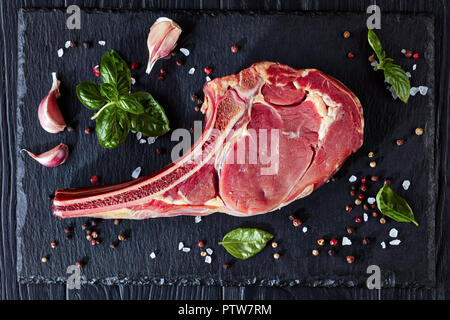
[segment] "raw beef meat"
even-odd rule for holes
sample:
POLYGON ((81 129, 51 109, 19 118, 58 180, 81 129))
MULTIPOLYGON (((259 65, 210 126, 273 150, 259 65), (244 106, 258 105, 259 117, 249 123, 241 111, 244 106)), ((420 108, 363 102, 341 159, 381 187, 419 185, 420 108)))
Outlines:
POLYGON ((237 74, 215 79, 206 83, 204 89, 205 99, 201 109, 205 116, 202 136, 192 147, 190 152, 157 173, 121 184, 86 188, 57 190, 53 207, 54 215, 64 218, 81 217, 120 218, 139 219, 185 215, 207 215, 218 211, 237 216, 247 216, 271 212, 309 194, 323 184, 335 174, 346 159, 363 144, 363 117, 361 104, 356 96, 339 81, 315 69, 298 70, 274 62, 258 62, 237 74))

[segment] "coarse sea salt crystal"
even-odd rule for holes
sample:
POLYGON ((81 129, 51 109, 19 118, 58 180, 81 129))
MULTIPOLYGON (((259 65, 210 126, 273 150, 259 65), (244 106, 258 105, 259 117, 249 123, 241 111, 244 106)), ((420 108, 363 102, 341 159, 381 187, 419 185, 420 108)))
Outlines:
POLYGON ((392 228, 389 233, 389 236, 393 238, 396 238, 398 235, 398 230, 394 228, 392 228))
POLYGON ((373 61, 373 63, 372 61, 370 65, 373 67, 377 67, 379 63, 377 61, 373 61))
POLYGON ((426 95, 427 91, 428 91, 428 87, 426 86, 419 86, 419 91, 421 95, 426 95))
POLYGON ((401 240, 397 239, 393 240, 388 243, 391 245, 399 245, 401 242, 401 240))
POLYGON ((350 239, 344 236, 342 240, 342 246, 344 246, 351 245, 352 243, 350 239))
POLYGON ((140 139, 139 142, 140 144, 144 144, 148 141, 145 139, 140 139))
POLYGON ((369 197, 367 200, 368 204, 372 204, 376 202, 376 199, 373 197, 369 197))
POLYGON ((178 50, 186 56, 189 56, 190 52, 188 49, 184 48, 181 48, 178 50))
POLYGON ((137 132, 136 135, 137 140, 140 140, 142 137, 142 133, 141 132, 137 132))
POLYGON ((195 219, 195 223, 198 223, 202 221, 202 220, 201 216, 196 216, 195 219))
POLYGON ((401 53, 404 54, 406 53, 406 49, 401 49, 401 53))
POLYGON ((184 252, 190 252, 191 249, 187 247, 183 247, 182 250, 184 252))
POLYGON ((410 90, 410 94, 411 96, 415 96, 419 91, 419 88, 415 87, 411 87, 410 90))
POLYGON ((416 70, 417 66, 415 63, 412 67, 412 70, 416 70))
POLYGON ((98 44, 102 46, 103 46, 107 43, 105 41, 101 40, 97 42, 99 43, 98 44))
POLYGON ((206 256, 205 258, 205 262, 209 264, 213 261, 212 260, 211 256, 206 256))
POLYGON ((366 212, 365 214, 364 212, 363 217, 364 222, 367 222, 368 220, 368 216, 366 212))
POLYGON ((387 88, 391 93, 394 100, 398 98, 398 97, 393 87, 391 86, 387 87, 387 88))
POLYGON ((155 259, 156 258, 156 254, 153 252, 151 252, 150 257, 151 259, 155 259))
POLYGON ((182 250, 184 247, 184 243, 183 242, 179 242, 178 246, 178 250, 182 250))
POLYGON ((303 233, 305 233, 309 230, 308 229, 306 226, 302 228, 303 233))
POLYGON ((405 72, 405 73, 409 79, 410 77, 411 79, 411 73, 409 72, 405 72))
POLYGON ((411 184, 409 180, 404 180, 402 184, 402 186, 404 190, 408 190, 411 184))
POLYGON ((132 172, 131 177, 135 179, 139 177, 141 171, 141 167, 138 167, 132 172))
POLYGON ((211 81, 211 78, 209 76, 205 76, 207 77, 205 78, 207 82, 211 81))
POLYGON ((57 52, 58 56, 58 57, 62 57, 64 53, 64 52, 63 48, 60 48, 60 50, 59 48, 57 52))
POLYGON ((188 72, 189 75, 193 75, 195 71, 195 68, 190 68, 188 72))
POLYGON ((352 183, 356 181, 357 179, 357 177, 353 175, 351 177, 350 175, 349 182, 351 182, 352 183))
POLYGON ((66 41, 65 44, 65 48, 69 48, 70 46, 71 41, 66 41))
POLYGON ((386 248, 386 244, 384 241, 380 243, 381 246, 384 250, 386 248))
POLYGON ((152 144, 156 141, 156 137, 148 137, 147 140, 148 144, 152 144))
POLYGON ((213 251, 211 248, 207 248, 206 251, 209 255, 212 255, 213 251))
POLYGON ((136 82, 135 78, 131 77, 131 83, 133 86, 136 82))

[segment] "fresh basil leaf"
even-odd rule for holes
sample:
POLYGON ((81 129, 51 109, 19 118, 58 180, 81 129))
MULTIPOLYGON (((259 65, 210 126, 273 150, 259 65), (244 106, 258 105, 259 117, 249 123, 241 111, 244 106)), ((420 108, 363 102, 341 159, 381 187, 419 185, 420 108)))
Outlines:
POLYGON ((113 50, 109 50, 104 53, 101 60, 101 79, 103 83, 110 83, 116 87, 120 94, 126 94, 130 92, 131 88, 131 73, 126 62, 123 60, 117 52, 113 50))
POLYGON ((376 199, 377 205, 382 214, 387 216, 398 222, 411 222, 417 226, 419 225, 415 220, 413 212, 411 208, 408 204, 405 199, 396 194, 386 183, 377 194, 376 199))
POLYGON ((130 115, 131 125, 132 130, 139 132, 147 136, 152 137, 157 137, 165 134, 170 130, 169 121, 162 107, 152 96, 152 95, 146 92, 136 92, 131 95, 134 97, 141 103, 146 112, 138 116, 130 115))
POLYGON ((84 81, 76 86, 76 93, 78 98, 83 105, 87 108, 93 110, 97 110, 107 103, 107 99, 101 95, 100 90, 100 86, 94 82, 88 81, 84 81))
POLYGON ((392 85, 393 88, 400 100, 401 100, 406 104, 408 100, 410 95, 410 82, 408 77, 405 71, 399 66, 391 62, 389 63, 385 63, 383 69, 386 82, 392 85))
POLYGON ((100 85, 100 93, 109 100, 112 101, 118 101, 119 97, 119 93, 116 87, 113 85, 109 83, 103 83, 101 84, 100 85))
POLYGON ((239 259, 247 259, 259 252, 266 246, 267 242, 273 238, 273 235, 263 230, 255 228, 238 228, 231 231, 224 236, 223 240, 219 244, 224 246, 225 249, 233 256, 239 259))
POLYGON ((122 143, 126 138, 128 134, 129 130, 129 120, 126 112, 118 108, 114 104, 102 110, 104 111, 98 116, 96 124, 96 131, 98 140, 101 146, 107 148, 111 149, 116 147, 122 143))
POLYGON ((137 115, 144 113, 144 108, 140 102, 133 96, 129 94, 125 94, 125 95, 120 96, 118 104, 120 108, 129 113, 137 115))
POLYGON ((380 61, 380 62, 385 59, 385 52, 382 47, 381 43, 378 37, 372 29, 368 29, 368 40, 369 44, 372 48, 380 61))

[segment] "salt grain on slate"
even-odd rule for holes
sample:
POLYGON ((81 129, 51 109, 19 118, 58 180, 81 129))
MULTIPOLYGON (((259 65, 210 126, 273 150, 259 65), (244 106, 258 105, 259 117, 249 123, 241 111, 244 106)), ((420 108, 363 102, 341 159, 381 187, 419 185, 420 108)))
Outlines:
POLYGON ((428 87, 424 86, 419 86, 419 88, 418 88, 421 95, 426 95, 427 91, 428 91, 428 87))
POLYGON ((105 41, 101 40, 102 41, 98 41, 98 44, 102 46, 103 46, 107 43, 105 41))
POLYGON ((405 48, 404 50, 403 48, 401 51, 402 54, 405 54, 406 52, 405 48))
POLYGON ((195 68, 190 68, 192 69, 189 69, 188 73, 189 75, 193 75, 195 71, 195 68))
POLYGON ((352 243, 350 239, 346 237, 343 237, 342 242, 342 246, 351 245, 352 243))
POLYGON ((195 219, 195 223, 197 223, 201 222, 202 219, 201 216, 196 216, 195 219))
POLYGON ((303 233, 305 233, 309 230, 308 229, 307 227, 303 227, 302 229, 303 233))
POLYGON ((384 241, 380 243, 381 246, 384 250, 386 247, 386 245, 384 241))
POLYGON ((400 244, 401 242, 401 240, 397 239, 393 240, 388 243, 391 245, 395 245, 395 246, 400 244))
POLYGON ((190 52, 188 49, 184 48, 180 48, 180 50, 178 50, 186 56, 189 56, 190 52))
POLYGON ((373 67, 377 67, 379 63, 377 61, 373 61, 373 63, 372 61, 370 65, 373 67))
POLYGON ((135 179, 139 177, 141 171, 141 167, 138 167, 132 172, 131 177, 135 179))
POLYGON ((398 235, 398 230, 394 228, 392 228, 389 233, 389 236, 393 238, 396 238, 398 235))
POLYGON ((183 242, 179 242, 178 246, 178 250, 182 250, 184 247, 184 243, 183 242))
POLYGON ((357 177, 353 175, 349 178, 349 182, 353 183, 354 182, 357 180, 357 177))
POLYGON ((182 250, 184 252, 190 252, 191 249, 187 247, 183 247, 182 250))
POLYGON ((131 83, 133 86, 136 82, 135 78, 131 77, 131 83))
POLYGON ((70 46, 71 41, 66 41, 65 44, 65 48, 69 48, 70 46))
POLYGON ((364 212, 363 217, 364 222, 367 222, 368 220, 368 216, 366 212, 365 214, 364 212))
POLYGON ((141 139, 140 138, 139 143, 143 144, 147 142, 147 140, 145 139, 141 139))
POLYGON ((419 93, 419 88, 415 87, 411 87, 410 90, 410 94, 411 96, 415 96, 417 93, 418 91, 419 93))
POLYGON ((153 252, 151 252, 150 257, 151 259, 155 259, 156 258, 156 254, 153 252))
POLYGON ((375 203, 376 199, 373 197, 369 197, 367 200, 368 204, 372 204, 375 203))
POLYGON ((147 140, 148 144, 152 144, 156 141, 156 137, 148 137, 147 140))
POLYGON ((211 256, 206 256, 205 258, 205 262, 209 264, 213 261, 212 260, 211 256))
POLYGON ((137 140, 140 140, 142 137, 142 133, 140 132, 139 131, 136 135, 137 140))
POLYGON ((398 98, 397 94, 392 86, 390 86, 386 88, 391 92, 391 93, 394 100, 398 98))
POLYGON ((404 190, 408 190, 410 186, 410 184, 411 184, 409 180, 404 180, 402 184, 402 186, 404 190))
POLYGON ((59 48, 57 52, 58 56, 58 57, 62 57, 64 53, 64 51, 61 47, 60 50, 59 48))
POLYGON ((209 255, 212 255, 213 251, 211 248, 207 248, 206 251, 209 255))
POLYGON ((211 78, 208 76, 206 76, 206 80, 207 82, 211 81, 211 78))
POLYGON ((412 67, 413 70, 416 70, 417 66, 415 63, 412 67))
POLYGON ((405 72, 408 78, 411 78, 411 73, 409 72, 405 72))

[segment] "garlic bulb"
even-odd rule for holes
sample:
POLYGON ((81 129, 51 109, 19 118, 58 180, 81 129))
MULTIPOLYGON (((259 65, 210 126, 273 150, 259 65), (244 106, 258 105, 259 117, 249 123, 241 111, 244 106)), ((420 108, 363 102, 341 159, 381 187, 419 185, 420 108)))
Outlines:
POLYGON ((150 29, 150 32, 147 39, 147 44, 149 52, 149 58, 146 73, 149 74, 154 65, 156 61, 169 55, 175 47, 179 37, 182 31, 178 24, 177 24, 172 20, 168 18, 164 17, 159 17, 150 29))
POLYGON ((59 89, 60 83, 56 76, 56 73, 52 73, 53 82, 51 89, 46 97, 44 97, 39 106, 38 113, 39 120, 42 128, 48 132, 53 133, 57 133, 63 131, 66 126, 66 124, 56 101, 60 97, 60 93, 59 89))
POLYGON ((64 163, 67 159, 69 155, 69 150, 67 145, 60 143, 59 145, 52 149, 39 155, 37 155, 27 150, 23 149, 20 151, 25 151, 30 156, 44 166, 49 167, 55 167, 64 163))

